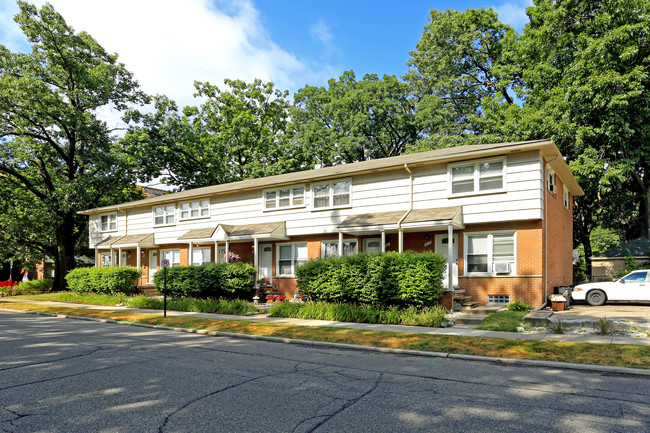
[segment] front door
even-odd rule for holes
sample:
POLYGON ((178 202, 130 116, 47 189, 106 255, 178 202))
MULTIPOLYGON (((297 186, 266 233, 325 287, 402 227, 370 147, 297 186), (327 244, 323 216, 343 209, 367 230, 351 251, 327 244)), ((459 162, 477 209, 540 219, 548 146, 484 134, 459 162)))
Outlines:
MULTIPOLYGON (((458 285, 458 234, 453 234, 453 267, 452 269, 453 285, 458 285)), ((435 236, 436 248, 436 252, 442 254, 447 261, 448 257, 448 234, 439 234, 435 236)), ((445 271, 443 279, 443 285, 448 287, 448 273, 445 266, 445 271)))
POLYGON ((153 284, 153 280, 158 268, 158 251, 156 250, 150 250, 149 255, 149 271, 148 278, 149 278, 148 282, 151 286, 153 284))
POLYGON ((272 244, 263 244, 259 246, 261 252, 260 256, 259 273, 259 277, 262 278, 266 277, 272 280, 272 244))

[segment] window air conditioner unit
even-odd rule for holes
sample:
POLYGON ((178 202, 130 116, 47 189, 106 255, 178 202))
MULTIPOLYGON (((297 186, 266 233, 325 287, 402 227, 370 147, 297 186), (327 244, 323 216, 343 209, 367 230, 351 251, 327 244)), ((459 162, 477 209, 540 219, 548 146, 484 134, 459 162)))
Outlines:
POLYGON ((498 262, 494 263, 494 272, 498 274, 510 273, 511 272, 510 263, 506 262, 498 262))

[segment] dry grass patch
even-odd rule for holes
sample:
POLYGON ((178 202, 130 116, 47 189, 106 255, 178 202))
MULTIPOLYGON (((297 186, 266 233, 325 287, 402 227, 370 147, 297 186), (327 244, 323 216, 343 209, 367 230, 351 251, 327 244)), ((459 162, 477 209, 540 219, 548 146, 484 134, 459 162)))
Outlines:
POLYGON ((258 322, 246 320, 220 320, 182 316, 169 316, 164 318, 161 313, 151 314, 53 306, 38 304, 4 302, 0 301, 0 308, 46 312, 56 314, 76 315, 182 328, 187 328, 315 341, 342 343, 369 346, 485 356, 501 358, 528 359, 637 368, 650 369, 650 347, 646 346, 580 343, 557 341, 515 340, 477 337, 463 337, 444 335, 398 333, 340 328, 301 326, 258 322))

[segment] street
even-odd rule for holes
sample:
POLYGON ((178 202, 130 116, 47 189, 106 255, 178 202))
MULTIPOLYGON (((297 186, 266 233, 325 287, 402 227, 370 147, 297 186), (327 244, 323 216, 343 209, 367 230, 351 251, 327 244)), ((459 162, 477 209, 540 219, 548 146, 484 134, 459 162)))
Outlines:
POLYGON ((638 376, 569 371, 552 368, 506 366, 495 363, 300 346, 225 337, 215 337, 146 328, 41 316, 0 312, 0 432, 368 432, 427 431, 444 432, 477 431, 530 432, 649 432, 650 420, 650 379, 638 376))

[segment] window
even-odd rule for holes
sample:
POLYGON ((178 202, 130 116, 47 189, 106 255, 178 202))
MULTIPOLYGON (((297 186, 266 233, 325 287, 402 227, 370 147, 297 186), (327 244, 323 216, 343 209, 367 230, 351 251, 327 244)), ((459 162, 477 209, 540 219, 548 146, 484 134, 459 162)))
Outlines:
POLYGON ((313 185, 313 207, 316 209, 344 207, 350 206, 351 202, 351 197, 350 192, 351 188, 351 184, 350 180, 339 180, 331 182, 318 184, 313 185))
POLYGON ((465 243, 466 247, 465 259, 466 273, 470 274, 475 273, 505 274, 510 275, 515 274, 515 233, 495 233, 483 234, 467 234, 465 243))
POLYGON ((648 272, 644 271, 640 272, 637 272, 631 273, 623 278, 624 281, 629 282, 637 282, 635 283, 644 282, 647 278, 647 276, 648 272))
POLYGON ((303 184, 299 186, 288 187, 275 190, 268 190, 264 192, 264 210, 270 210, 298 207, 303 207, 305 204, 305 188, 303 184))
POLYGON ((100 215, 100 229, 102 232, 115 231, 117 230, 117 213, 111 213, 109 214, 100 215))
POLYGON ((470 194, 475 193, 500 191, 504 189, 504 177, 505 159, 500 160, 482 161, 466 164, 461 164, 450 166, 450 176, 451 194, 456 195, 470 194))
POLYGON ((180 266, 180 250, 176 249, 174 250, 166 250, 162 251, 161 256, 161 260, 169 260, 170 264, 170 266, 174 267, 176 266, 180 266))
POLYGON ((510 302, 510 295, 488 295, 488 304, 509 304, 510 302))
MULTIPOLYGON (((338 250, 339 244, 338 240, 334 240, 330 241, 323 241, 321 244, 321 258, 338 257, 338 250)), ((358 248, 358 244, 356 240, 343 240, 343 255, 352 255, 357 254, 358 248)))
POLYGON ((570 195, 569 190, 565 187, 567 186, 563 186, 563 201, 564 207, 568 210, 570 210, 570 195))
POLYGON ((556 194, 556 178, 555 173, 552 169, 548 169, 547 176, 547 187, 550 192, 554 194, 556 194))
POLYGON ((296 268, 307 261, 307 243, 298 243, 294 244, 278 244, 278 253, 277 272, 278 276, 294 277, 296 268))
POLYGON ((101 267, 108 267, 112 266, 112 254, 110 253, 101 253, 101 267))
POLYGON ((192 266, 196 266, 212 262, 211 261, 211 248, 192 248, 192 266))
POLYGON ((183 219, 209 217, 209 207, 210 203, 208 199, 204 199, 195 201, 187 202, 181 204, 181 211, 180 218, 183 219))
POLYGON ((175 205, 166 205, 164 206, 156 207, 154 210, 154 225, 171 225, 175 224, 175 205))

